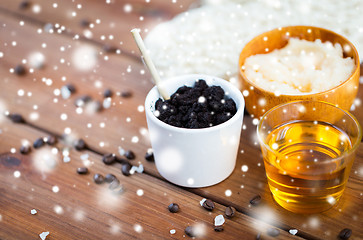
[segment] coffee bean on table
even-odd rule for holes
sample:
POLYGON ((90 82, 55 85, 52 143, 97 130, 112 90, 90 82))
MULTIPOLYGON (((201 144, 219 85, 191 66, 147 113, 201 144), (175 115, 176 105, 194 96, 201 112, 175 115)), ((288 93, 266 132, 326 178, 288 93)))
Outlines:
POLYGON ((352 230, 348 228, 343 228, 345 229, 341 230, 338 236, 340 240, 341 239, 344 240, 349 239, 352 233, 352 230))
POLYGON ((191 226, 189 226, 185 228, 185 234, 189 236, 190 237, 196 237, 196 235, 193 227, 191 226))
POLYGON ((78 139, 74 144, 75 149, 78 151, 84 150, 86 148, 86 144, 84 140, 82 139, 78 139))
POLYGON ((154 160, 154 156, 152 152, 150 154, 148 151, 145 155, 145 159, 148 161, 153 162, 154 160))
POLYGON ((236 211, 236 209, 234 207, 230 206, 226 208, 225 213, 226 217, 231 218, 235 215, 236 211))
POLYGON ((33 146, 36 150, 37 149, 43 146, 45 143, 42 137, 37 139, 36 139, 33 144, 33 146))
POLYGON ((17 65, 14 69, 14 73, 19 76, 25 75, 26 71, 25 67, 24 66, 19 64, 20 65, 17 65))
POLYGON ((207 199, 202 203, 204 204, 202 204, 204 208, 210 211, 212 211, 214 209, 215 205, 213 201, 209 199, 207 199))
POLYGON ((254 206, 258 205, 261 201, 261 196, 259 195, 254 196, 250 201, 250 204, 254 206))
POLYGON ((30 5, 30 1, 26 0, 22 1, 19 5, 19 9, 23 10, 29 8, 31 4, 30 5))
POLYGON ((107 44, 106 44, 102 46, 104 47, 103 48, 104 52, 109 53, 115 53, 117 50, 117 48, 107 44))
POLYGON ((267 230, 267 234, 272 237, 277 237, 280 233, 280 231, 278 229, 274 228, 268 228, 267 230))
POLYGON ((130 175, 130 171, 132 167, 133 166, 129 163, 123 163, 121 167, 121 171, 123 175, 128 176, 130 175))
POLYGON ((132 96, 132 92, 128 90, 123 91, 121 93, 121 97, 126 98, 130 98, 132 96))
POLYGON ((103 108, 102 103, 98 100, 94 101, 93 102, 93 107, 94 105, 95 112, 100 112, 103 108))
POLYGON ((116 177, 116 176, 110 173, 106 175, 105 178, 105 182, 110 183, 117 178, 116 177))
POLYGON ((88 168, 84 167, 79 167, 78 169, 77 167, 77 172, 78 174, 82 174, 83 175, 88 173, 88 168))
POLYGON ((23 117, 22 116, 22 115, 15 113, 13 114, 9 114, 8 117, 13 123, 25 123, 25 121, 23 117))
POLYGON ((363 60, 360 64, 360 76, 363 76, 363 60))
POLYGON ((103 177, 104 176, 98 173, 96 173, 95 175, 94 173, 93 179, 96 184, 100 184, 104 182, 105 178, 103 177))
POLYGON ((110 165, 114 163, 116 159, 116 155, 112 153, 108 153, 110 154, 105 154, 102 159, 103 163, 107 165, 110 165))
POLYGON ((103 93, 104 98, 112 97, 113 93, 111 89, 106 89, 103 93))
POLYGON ((117 162, 121 164, 125 163, 129 163, 127 162, 129 161, 123 158, 117 158, 116 156, 115 162, 117 162))
POLYGON ((135 159, 135 155, 133 151, 129 150, 127 151, 126 151, 124 155, 127 159, 131 160, 135 159))
POLYGON ((84 107, 86 103, 90 102, 92 99, 91 97, 87 95, 84 95, 76 99, 74 103, 76 107, 84 107))
POLYGON ((88 27, 89 27, 90 23, 91 22, 87 19, 81 19, 80 24, 80 26, 85 28, 88 27))
POLYGON ((120 185, 120 181, 117 179, 115 179, 110 183, 109 188, 110 190, 114 190, 115 189, 120 185))
POLYGON ((19 150, 21 154, 28 154, 31 150, 31 149, 29 145, 23 145, 19 148, 21 149, 19 150))
POLYGON ((168 210, 172 213, 176 213, 179 212, 180 209, 178 204, 174 203, 172 203, 168 206, 168 210))
POLYGON ((76 91, 76 89, 74 85, 70 83, 66 85, 65 85, 67 89, 68 89, 70 93, 75 93, 76 91))
POLYGON ((214 231, 218 232, 222 232, 224 229, 223 225, 219 226, 215 226, 214 228, 214 231))
POLYGON ((54 146, 57 142, 57 138, 55 136, 51 135, 47 137, 46 138, 46 143, 51 146, 54 146))

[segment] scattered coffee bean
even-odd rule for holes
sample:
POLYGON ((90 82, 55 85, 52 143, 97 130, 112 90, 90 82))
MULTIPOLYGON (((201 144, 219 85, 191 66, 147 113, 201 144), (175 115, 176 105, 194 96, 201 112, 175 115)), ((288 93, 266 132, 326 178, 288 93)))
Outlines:
POLYGON ((37 139, 36 139, 33 144, 33 146, 36 150, 37 149, 43 146, 45 143, 42 137, 37 139))
POLYGON ((360 76, 363 76, 363 60, 360 64, 360 76))
POLYGON ((174 203, 172 203, 168 206, 168 210, 172 213, 176 213, 179 212, 180 209, 178 204, 174 203))
POLYGON ((25 67, 24 66, 19 64, 20 65, 17 65, 14 69, 14 73, 19 76, 25 75, 26 71, 25 67))
POLYGON ((105 178, 104 179, 103 175, 96 173, 93 177, 93 179, 96 184, 100 184, 104 182, 105 178))
POLYGON ((130 171, 132 167, 133 166, 129 163, 123 163, 121 167, 121 171, 123 175, 128 176, 130 175, 130 171))
POLYGON ((341 230, 338 236, 340 240, 341 239, 344 240, 349 239, 352 233, 352 230, 348 228, 344 228, 346 229, 341 230))
POLYGON ((95 112, 100 112, 103 108, 102 103, 98 100, 92 102, 94 109, 95 112))
POLYGON ((258 205, 261 201, 261 196, 259 195, 254 196, 250 201, 250 204, 254 206, 258 205))
POLYGON ((148 151, 145 155, 145 159, 148 161, 153 162, 154 160, 154 156, 152 152, 150 154, 148 151))
POLYGON ((206 199, 203 203, 203 207, 208 210, 211 211, 214 209, 215 205, 213 201, 209 199, 206 199))
POLYGON ((123 158, 118 158, 116 157, 115 161, 121 164, 128 163, 128 160, 127 160, 123 158))
POLYGON ((236 213, 236 209, 234 207, 230 206, 226 208, 225 213, 226 217, 230 218, 234 217, 235 213, 236 213))
POLYGON ((113 93, 111 89, 106 89, 103 94, 104 98, 112 97, 113 93))
POLYGON ((110 183, 117 178, 116 177, 116 176, 112 174, 107 174, 105 177, 105 182, 110 183))
POLYGON ((128 90, 123 91, 121 93, 121 97, 126 98, 130 98, 132 96, 132 92, 128 90))
POLYGON ((120 184, 119 180, 115 178, 110 184, 109 187, 110 190, 113 190, 117 188, 120 184))
POLYGON ((259 233, 256 235, 256 240, 261 240, 262 239, 261 236, 263 234, 259 233))
POLYGON ((126 151, 124 155, 127 159, 131 160, 135 159, 135 155, 133 151, 129 150, 127 151, 126 151))
POLYGON ((84 140, 82 139, 78 139, 74 144, 75 149, 78 151, 84 150, 86 148, 86 144, 84 140))
POLYGON ((185 234, 189 236, 190 237, 196 237, 196 235, 193 227, 191 226, 189 226, 185 228, 185 234))
POLYGON ((224 229, 223 225, 219 226, 214 226, 214 231, 218 232, 222 232, 224 229))
POLYGON ((91 97, 87 95, 84 95, 76 99, 74 103, 76 105, 74 106, 80 107, 84 107, 86 104, 87 103, 91 101, 92 99, 91 97))
POLYGON ((267 234, 272 237, 277 237, 280 233, 280 231, 278 229, 274 228, 268 228, 267 230, 267 234))
POLYGON ((4 154, 0 154, 0 166, 2 165, 6 167, 14 167, 14 166, 18 167, 23 162, 18 158, 17 158, 12 155, 8 153, 2 153, 4 154))
POLYGON ((116 155, 112 153, 108 153, 110 154, 105 154, 102 159, 103 163, 107 165, 110 165, 114 163, 116 159, 116 155))
POLYGON ((28 154, 31 150, 31 149, 29 145, 23 145, 19 148, 21 149, 19 150, 21 154, 28 154))
POLYGON ((89 27, 90 23, 91 22, 87 19, 81 19, 80 24, 80 26, 85 28, 89 27))
POLYGON ((109 53, 115 53, 117 50, 117 48, 107 44, 102 46, 104 47, 103 48, 104 52, 109 53))
POLYGON ((52 146, 54 146, 57 142, 57 138, 55 136, 51 135, 47 137, 45 142, 49 145, 52 146))
POLYGON ((8 117, 12 122, 17 123, 25 123, 25 121, 23 117, 22 116, 22 115, 15 113, 13 114, 9 114, 8 117))
POLYGON ((66 85, 66 87, 70 92, 71 93, 75 93, 76 91, 76 89, 74 85, 70 83, 66 85))
POLYGON ((78 174, 82 174, 83 175, 88 173, 88 168, 84 167, 79 167, 78 169, 77 167, 77 172, 78 174))
POLYGON ((30 1, 26 0, 22 1, 19 5, 19 9, 24 10, 29 8, 31 4, 30 1))

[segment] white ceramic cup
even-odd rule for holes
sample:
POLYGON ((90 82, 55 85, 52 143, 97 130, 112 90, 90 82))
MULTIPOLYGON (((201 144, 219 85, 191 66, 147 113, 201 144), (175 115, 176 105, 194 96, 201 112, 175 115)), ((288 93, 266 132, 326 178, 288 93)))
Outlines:
POLYGON ((226 80, 206 75, 195 74, 180 76, 168 79, 162 83, 165 90, 171 95, 180 87, 185 86, 194 86, 195 81, 199 79, 204 79, 208 86, 218 86, 222 87, 228 97, 232 98, 236 104, 237 110, 236 114, 229 120, 221 124, 207 128, 195 129, 191 129, 176 127, 163 122, 154 115, 155 107, 155 103, 160 97, 159 93, 156 87, 152 88, 146 97, 145 106, 146 117, 148 126, 150 139, 153 150, 156 166, 159 172, 164 178, 173 183, 181 186, 190 187, 204 187, 216 184, 224 180, 231 174, 234 169, 239 145, 245 105, 244 98, 239 90, 226 80))

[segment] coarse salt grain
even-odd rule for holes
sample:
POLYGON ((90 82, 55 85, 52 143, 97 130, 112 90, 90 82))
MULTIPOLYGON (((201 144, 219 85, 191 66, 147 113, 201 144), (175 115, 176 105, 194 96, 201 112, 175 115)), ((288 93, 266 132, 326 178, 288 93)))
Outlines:
POLYGON ((219 215, 215 217, 214 221, 214 225, 216 226, 220 226, 224 224, 225 220, 223 216, 224 215, 219 215))
POLYGON ((48 235, 49 235, 49 232, 41 232, 43 233, 39 234, 39 237, 43 240, 45 240, 48 235))
POLYGON ((36 209, 33 209, 30 211, 32 215, 38 214, 37 213, 36 209))

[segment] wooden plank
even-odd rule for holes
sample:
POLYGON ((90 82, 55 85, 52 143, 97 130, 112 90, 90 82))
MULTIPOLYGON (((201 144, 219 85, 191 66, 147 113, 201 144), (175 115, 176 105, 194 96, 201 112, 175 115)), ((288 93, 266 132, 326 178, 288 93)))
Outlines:
MULTIPOLYGON (((260 231, 263 235, 263 239, 275 239, 265 234, 266 230, 272 226, 238 212, 234 218, 226 220, 224 232, 215 232, 213 228, 214 217, 220 214, 224 214, 225 206, 218 204, 212 212, 207 211, 199 205, 201 197, 145 174, 135 174, 127 177, 122 175, 117 165, 107 166, 102 163, 101 156, 88 151, 78 152, 70 149, 69 153, 70 161, 64 163, 62 153, 65 146, 61 141, 54 147, 47 146, 37 149, 33 149, 29 155, 23 155, 18 152, 22 142, 26 140, 31 143, 36 139, 47 135, 25 125, 16 125, 6 120, 1 123, 0 166, 0 220, 0 239, 36 239, 39 234, 45 231, 50 231, 50 239, 103 239, 112 238, 133 239, 179 239, 185 236, 184 230, 187 226, 198 224, 205 230, 202 239, 235 239, 241 236, 252 240, 260 231), (124 193, 115 195, 111 193, 106 184, 96 185, 92 179, 94 173, 100 173, 104 175, 111 173, 117 176, 124 188, 124 193), (177 213, 170 213, 166 207, 173 202, 178 203, 181 210, 177 213), (91 174, 81 175, 76 173, 76 169, 87 165, 91 174), (29 212, 35 208, 37 212, 34 216, 29 212), (174 234, 169 233, 173 228, 177 232, 174 234), (59 191, 54 191, 54 186, 58 187, 59 191)), ((279 239, 301 239, 290 235, 284 231, 280 231, 279 239)))
MULTIPOLYGON (((72 62, 72 55, 77 48, 84 46, 82 42, 70 39, 64 36, 45 34, 37 34, 37 28, 27 22, 21 28, 18 21, 9 20, 0 15, 0 22, 7 25, 2 27, 3 34, 0 39, 8 46, 0 46, 0 50, 5 55, 1 60, 1 86, 2 90, 1 98, 10 112, 22 112, 27 120, 51 130, 60 135, 64 133, 65 128, 70 128, 73 134, 83 139, 91 146, 98 151, 117 153, 119 145, 127 150, 137 148, 143 149, 137 155, 137 161, 142 161, 146 168, 154 168, 154 164, 144 161, 143 157, 150 145, 149 140, 142 134, 146 128, 144 112, 138 110, 139 106, 143 106, 146 92, 153 87, 147 74, 141 74, 145 69, 128 58, 110 55, 108 61, 99 58, 94 71, 78 71, 72 62), (103 101, 102 93, 107 88, 113 89, 115 95, 112 99, 113 106, 95 114, 88 114, 84 111, 81 115, 76 112, 75 100, 82 95, 88 95, 96 100, 103 101), (28 57, 33 52, 42 52, 47 60, 44 68, 20 77, 14 74, 10 73, 9 69, 14 67, 28 57), (69 83, 75 84, 76 92, 68 100, 55 95, 53 91, 60 91, 61 87, 69 83), (132 98, 125 98, 116 96, 116 92, 122 92, 132 90, 132 98), (138 144, 131 142, 132 137, 139 138, 138 144), (43 80, 51 79, 52 83, 49 87, 43 80), (24 90, 24 96, 19 96, 18 90, 24 90), (64 116, 67 115, 67 120, 61 121, 60 115, 64 116), (11 46, 13 41, 17 42, 16 47, 11 46), (46 49, 41 48, 43 43, 47 44, 46 49), (57 50, 65 46, 65 52, 57 50), (61 59, 65 60, 64 64, 59 63, 61 59), (31 97, 27 96, 31 91, 31 97), (67 66, 68 61, 71 65, 67 66)), ((98 51, 99 49, 93 45, 86 45, 93 47, 98 51)))
POLYGON ((198 5, 195 0, 180 0, 176 1, 154 0, 150 1, 140 0, 127 1, 123 0, 97 1, 98 0, 56 1, 38 0, 30 1, 30 6, 26 9, 18 8, 24 0, 1 0, 0 10, 11 12, 21 16, 26 19, 30 18, 35 20, 38 23, 43 26, 48 23, 57 24, 66 28, 65 33, 76 34, 106 45, 113 46, 129 52, 138 51, 132 37, 129 33, 132 28, 150 29, 157 24, 163 21, 170 19, 177 14, 186 10, 190 7, 198 5), (85 20, 94 25, 92 28, 81 25, 85 20), (39 6, 39 12, 33 11, 39 6))
MULTIPOLYGON (((142 84, 134 80, 140 78, 139 71, 142 67, 132 63, 132 71, 124 76, 121 84, 116 77, 119 66, 128 67, 125 59, 114 56, 108 62, 101 64, 95 76, 102 78, 104 85, 120 86, 119 89, 126 86, 138 89, 133 98, 128 100, 128 108, 118 104, 113 108, 96 115, 91 118, 75 114, 71 101, 67 101, 67 106, 59 109, 56 104, 49 104, 49 100, 53 99, 53 87, 58 88, 65 83, 58 80, 62 77, 57 71, 47 68, 33 74, 37 79, 45 75, 54 77, 52 89, 46 88, 43 84, 26 82, 21 78, 14 76, 5 71, 4 86, 4 98, 9 105, 10 111, 21 111, 27 118, 33 111, 33 97, 24 101, 24 97, 13 97, 20 86, 26 87, 39 97, 37 98, 38 112, 42 117, 34 123, 60 134, 65 127, 71 127, 73 131, 78 131, 80 137, 89 136, 92 129, 92 138, 86 138, 87 142, 98 151, 109 152, 116 152, 119 143, 135 151, 138 157, 137 161, 143 162, 148 173, 159 176, 155 168, 152 164, 143 161, 142 157, 149 145, 147 139, 138 134, 141 127, 147 128, 142 114, 134 110, 142 103, 151 84, 145 80, 142 84), (110 128, 96 128, 88 129, 79 123, 86 123, 91 121, 94 127, 104 120, 110 128), (132 124, 119 125, 117 117, 121 114, 132 117, 132 124), (137 144, 130 143, 130 136, 138 136, 140 140, 137 144), (60 114, 66 112, 68 116, 68 121, 59 121, 60 114), (100 147, 99 142, 104 140, 107 135, 106 147, 100 147), (124 141, 120 142, 120 136, 129 137, 124 141), (48 114, 51 110, 55 116, 48 114), (57 127, 53 128, 56 121, 57 127)), ((194 190, 198 194, 212 198, 226 205, 235 205, 239 210, 255 217, 261 217, 275 225, 280 225, 285 228, 295 227, 307 237, 316 237, 324 239, 336 236, 341 229, 347 227, 352 228, 354 233, 352 237, 357 239, 362 238, 362 231, 360 227, 360 219, 362 219, 362 176, 359 175, 362 162, 362 151, 360 147, 347 188, 339 204, 332 209, 322 214, 303 216, 287 212, 276 205, 273 201, 267 188, 261 155, 258 146, 253 144, 256 140, 254 135, 256 127, 251 124, 251 119, 247 117, 245 121, 247 128, 243 133, 240 146, 244 153, 239 154, 236 168, 232 176, 222 183, 212 187, 194 190), (249 200, 256 194, 262 194, 265 206, 255 207, 249 206, 249 200), (241 165, 246 165, 250 168, 246 174, 241 171, 241 165), (266 208, 271 213, 269 220, 261 211, 266 212, 266 208), (232 190, 232 195, 228 197, 224 196, 227 189, 232 190)), ((32 36, 31 25, 19 32, 16 31, 19 27, 9 19, 10 32, 3 37, 10 44, 13 38, 10 33, 15 31, 20 39, 30 35, 34 42, 22 42, 17 51, 25 53, 31 49, 35 42, 43 42, 37 35, 32 36)), ((76 82, 78 89, 89 92, 92 96, 99 97, 90 83, 92 79, 84 73, 80 74, 65 67, 58 65, 61 72, 69 71, 70 79, 85 78, 85 82, 76 82)), ((16 60, 16 54, 11 54, 11 49, 4 48, 8 57, 2 66, 6 70, 21 60, 16 60)), ((54 45, 67 42, 66 38, 49 36, 48 43, 54 45)), ((49 54, 49 65, 56 64, 59 56, 49 54)), ((360 113, 360 106, 355 112, 359 119, 363 119, 360 113)), ((359 91, 360 99, 363 91, 359 91)))

